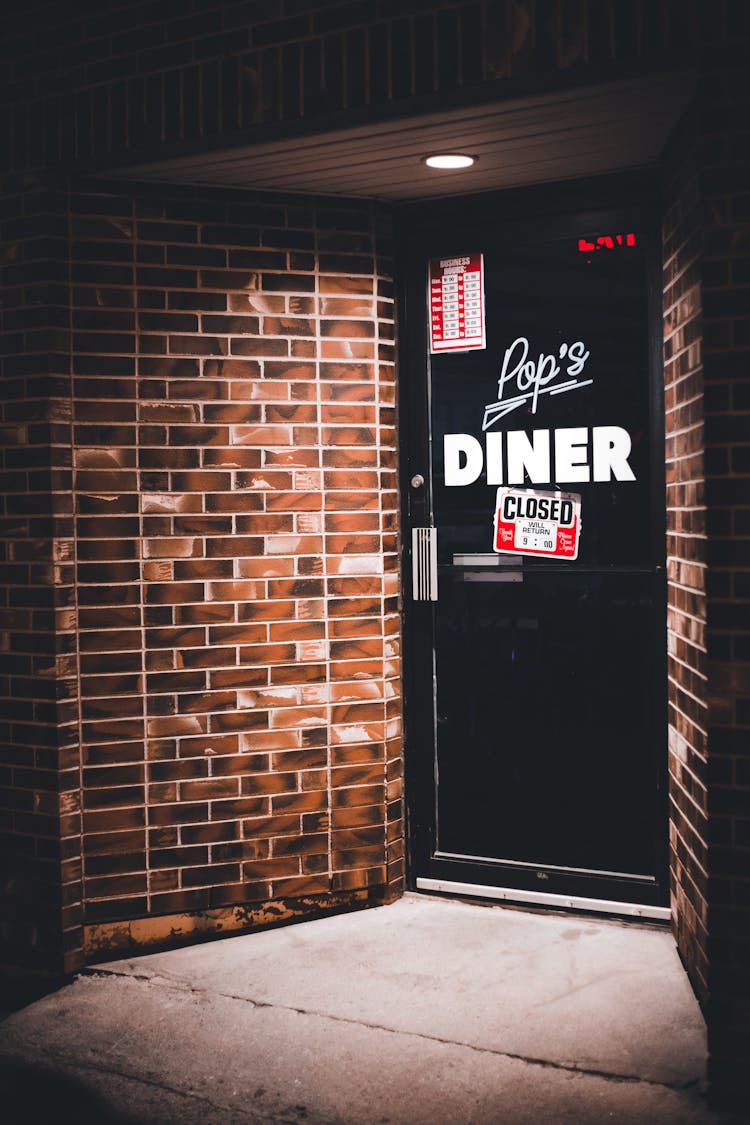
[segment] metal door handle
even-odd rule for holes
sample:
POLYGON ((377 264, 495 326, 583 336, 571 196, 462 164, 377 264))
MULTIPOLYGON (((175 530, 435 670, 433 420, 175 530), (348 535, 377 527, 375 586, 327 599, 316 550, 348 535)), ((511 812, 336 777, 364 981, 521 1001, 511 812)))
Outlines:
POLYGON ((412 531, 412 584, 414 601, 437 601, 437 529, 433 527, 414 527, 412 531))
POLYGON ((503 556, 497 553, 454 553, 452 559, 458 580, 465 582, 489 582, 520 583, 524 580, 522 559, 518 556, 503 556))

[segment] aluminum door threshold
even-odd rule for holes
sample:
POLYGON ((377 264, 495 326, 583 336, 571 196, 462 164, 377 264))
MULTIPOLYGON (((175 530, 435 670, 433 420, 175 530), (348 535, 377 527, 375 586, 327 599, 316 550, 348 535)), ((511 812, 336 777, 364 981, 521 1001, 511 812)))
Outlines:
POLYGON ((606 914, 669 922, 672 915, 669 908, 650 905, 556 894, 457 882, 431 878, 417 878, 416 883, 417 890, 481 898, 562 909, 574 909, 606 914))

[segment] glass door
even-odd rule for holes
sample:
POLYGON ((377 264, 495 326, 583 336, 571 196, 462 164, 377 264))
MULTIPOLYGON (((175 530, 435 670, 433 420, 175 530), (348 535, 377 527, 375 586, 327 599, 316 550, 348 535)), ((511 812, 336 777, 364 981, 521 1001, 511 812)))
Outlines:
POLYGON ((665 765, 664 677, 663 458, 659 441, 660 397, 653 387, 649 324, 650 230, 640 207, 501 220, 502 201, 443 205, 412 236, 412 286, 405 324, 412 334, 408 447, 409 523, 428 537, 433 581, 413 583, 408 638, 410 708, 406 735, 411 768, 413 858, 417 887, 486 886, 490 894, 554 902, 558 896, 656 906, 664 903, 665 765))

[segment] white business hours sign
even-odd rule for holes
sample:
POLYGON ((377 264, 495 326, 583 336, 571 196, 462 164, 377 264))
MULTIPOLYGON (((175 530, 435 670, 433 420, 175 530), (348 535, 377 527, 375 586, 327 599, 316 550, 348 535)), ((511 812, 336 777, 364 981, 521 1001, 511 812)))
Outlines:
POLYGON ((430 347, 432 352, 457 352, 485 348, 485 322, 483 260, 482 254, 472 254, 459 257, 430 260, 429 272, 430 347))

